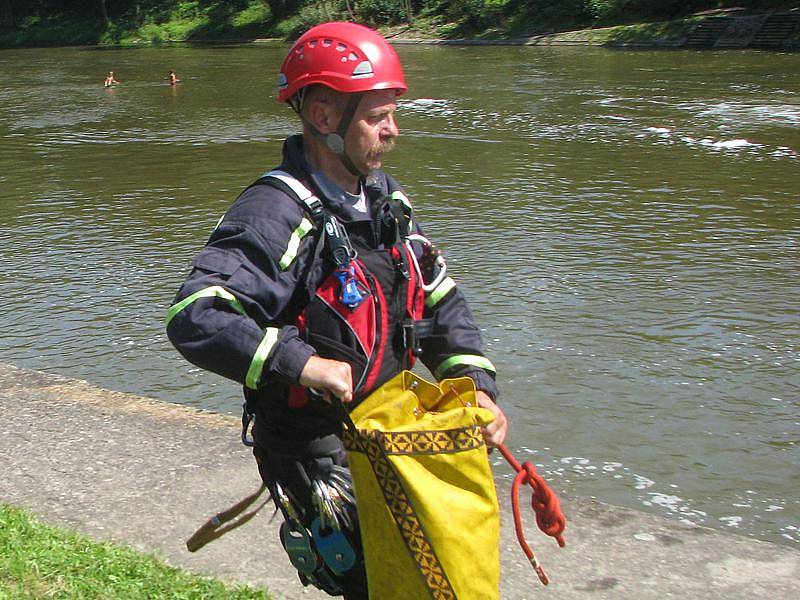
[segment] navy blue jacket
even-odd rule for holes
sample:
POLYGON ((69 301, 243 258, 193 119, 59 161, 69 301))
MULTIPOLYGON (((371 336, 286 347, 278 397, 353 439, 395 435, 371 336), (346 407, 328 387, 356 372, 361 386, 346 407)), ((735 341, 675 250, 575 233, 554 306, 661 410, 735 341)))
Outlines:
MULTIPOLYGON (((288 439, 308 439, 338 431, 341 423, 334 410, 320 399, 300 406, 290 404, 289 395, 309 357, 317 352, 305 332, 298 329, 298 319, 332 269, 330 258, 320 251, 318 223, 287 189, 256 183, 245 190, 219 222, 203 250, 194 258, 193 267, 168 312, 167 331, 170 341, 189 362, 243 384, 249 407, 256 413, 259 428, 288 439)), ((425 297, 425 318, 433 320, 432 334, 422 340, 421 360, 437 379, 466 375, 474 379, 478 388, 497 398, 493 364, 483 355, 481 337, 462 294, 449 276, 425 297)), ((375 172, 364 182, 368 203, 373 209, 364 214, 354 209, 335 186, 321 188, 310 183, 310 172, 302 153, 302 136, 291 136, 284 145, 284 161, 279 169, 304 182, 343 225, 357 248, 381 248, 388 241, 377 208, 388 195, 410 205, 396 182, 383 172, 375 172)))

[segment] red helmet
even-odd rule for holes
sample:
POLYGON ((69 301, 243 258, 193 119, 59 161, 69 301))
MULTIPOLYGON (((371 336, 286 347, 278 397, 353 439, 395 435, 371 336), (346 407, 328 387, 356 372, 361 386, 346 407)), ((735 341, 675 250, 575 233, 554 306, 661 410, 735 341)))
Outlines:
POLYGON ((389 43, 377 32, 367 27, 349 22, 329 22, 312 27, 295 42, 282 64, 279 79, 278 101, 286 102, 303 87, 314 84, 322 84, 340 92, 351 93, 383 89, 396 89, 398 96, 407 90, 399 58, 389 43))

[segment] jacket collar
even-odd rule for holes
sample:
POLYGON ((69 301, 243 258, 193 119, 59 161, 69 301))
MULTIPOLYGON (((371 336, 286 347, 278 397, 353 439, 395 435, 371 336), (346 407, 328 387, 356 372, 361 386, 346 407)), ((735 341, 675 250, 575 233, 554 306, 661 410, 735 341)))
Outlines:
MULTIPOLYGON (((281 168, 288 171, 311 186, 326 208, 344 222, 372 221, 373 217, 370 211, 363 213, 355 209, 342 188, 321 172, 312 170, 305 157, 303 150, 303 134, 296 134, 287 138, 283 146, 283 164, 281 168)), ((376 187, 377 173, 372 173, 366 181, 362 180, 369 206, 376 198, 376 187)))

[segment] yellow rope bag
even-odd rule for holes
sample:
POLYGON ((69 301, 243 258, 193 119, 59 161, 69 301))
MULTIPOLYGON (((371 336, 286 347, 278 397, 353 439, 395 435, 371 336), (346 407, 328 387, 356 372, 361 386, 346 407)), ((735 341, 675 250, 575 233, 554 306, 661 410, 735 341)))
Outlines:
POLYGON ((495 418, 490 411, 476 406, 474 382, 468 378, 444 380, 437 386, 405 370, 382 386, 362 402, 351 414, 356 431, 346 427, 344 438, 350 461, 365 557, 370 600, 436 598, 434 599, 489 600, 499 598, 499 508, 486 448, 480 429, 495 418))

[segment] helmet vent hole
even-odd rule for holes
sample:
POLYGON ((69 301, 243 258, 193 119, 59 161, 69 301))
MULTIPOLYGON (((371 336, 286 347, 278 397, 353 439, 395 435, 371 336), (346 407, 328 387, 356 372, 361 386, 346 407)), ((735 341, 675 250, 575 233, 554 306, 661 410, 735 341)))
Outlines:
POLYGON ((329 47, 333 44, 333 40, 329 39, 326 39, 322 41, 323 47, 329 47))
POLYGON ((350 52, 350 53, 348 57, 349 60, 352 61, 358 60, 358 55, 354 52, 350 52))
POLYGON ((312 41, 308 42, 308 46, 311 48, 315 48, 317 45, 317 40, 310 40, 312 41))
POLYGON ((342 52, 344 52, 347 48, 348 47, 344 44, 340 42, 339 42, 336 47, 337 51, 342 52))

